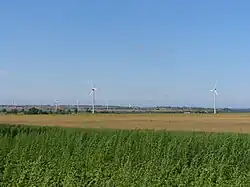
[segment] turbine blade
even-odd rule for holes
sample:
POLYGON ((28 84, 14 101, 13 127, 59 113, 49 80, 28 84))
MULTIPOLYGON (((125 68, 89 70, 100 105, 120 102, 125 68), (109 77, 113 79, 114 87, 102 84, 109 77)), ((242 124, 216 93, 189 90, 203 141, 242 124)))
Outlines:
POLYGON ((92 88, 94 88, 93 81, 91 79, 91 84, 92 88))
POLYGON ((92 95, 93 94, 93 90, 92 90, 89 95, 92 95))
POLYGON ((214 86, 214 89, 216 89, 217 83, 217 79, 216 82, 214 86))
POLYGON ((214 91, 217 96, 218 96, 218 92, 216 90, 214 91))
POLYGON ((93 82, 92 80, 89 80, 88 83, 89 84, 91 85, 91 89, 94 87, 93 82))

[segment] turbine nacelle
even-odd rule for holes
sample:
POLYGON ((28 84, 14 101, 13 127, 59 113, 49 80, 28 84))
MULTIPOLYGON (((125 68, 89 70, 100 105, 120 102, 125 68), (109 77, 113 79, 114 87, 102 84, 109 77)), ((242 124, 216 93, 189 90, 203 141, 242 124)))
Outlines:
POLYGON ((93 92, 97 91, 97 88, 92 88, 90 94, 91 96, 93 93, 93 92))
POLYGON ((216 89, 214 89, 209 91, 214 92, 214 95, 215 93, 218 97, 218 93, 216 89))
POLYGON ((89 84, 91 84, 91 91, 89 95, 90 95, 94 94, 92 93, 98 90, 97 89, 91 80, 90 82, 89 80, 89 84))

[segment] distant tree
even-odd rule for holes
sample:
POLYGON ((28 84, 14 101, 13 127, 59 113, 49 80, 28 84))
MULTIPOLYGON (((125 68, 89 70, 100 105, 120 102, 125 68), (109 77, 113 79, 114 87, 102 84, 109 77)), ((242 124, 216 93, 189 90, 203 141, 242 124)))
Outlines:
POLYGON ((34 107, 30 108, 29 107, 28 114, 39 114, 40 110, 34 107))
POLYGON ((75 108, 74 111, 75 114, 78 114, 79 110, 78 112, 78 108, 75 108))
POLYGON ((39 110, 39 114, 44 114, 45 115, 49 114, 48 111, 44 110, 39 110))
POLYGON ((5 108, 1 110, 3 111, 1 112, 6 113, 7 111, 7 109, 5 108))
POLYGON ((72 113, 70 109, 68 109, 67 112, 69 114, 71 114, 72 113))
POLYGON ((61 112, 61 114, 68 114, 68 110, 62 109, 61 112))
POLYGON ((65 110, 61 109, 58 109, 56 113, 59 114, 65 114, 66 113, 65 110))
POLYGON ((226 112, 230 112, 230 109, 228 108, 224 108, 223 111, 226 112))
POLYGON ((89 113, 92 111, 88 108, 86 108, 86 112, 89 113))
POLYGON ((18 114, 18 110, 16 109, 11 109, 10 113, 13 114, 18 114))

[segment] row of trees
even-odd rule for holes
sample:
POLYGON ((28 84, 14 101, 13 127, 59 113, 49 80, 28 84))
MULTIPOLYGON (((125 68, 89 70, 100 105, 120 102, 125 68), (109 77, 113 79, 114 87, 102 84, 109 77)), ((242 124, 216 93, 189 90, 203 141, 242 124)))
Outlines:
MULTIPOLYGON (((44 110, 34 107, 32 107, 27 110, 23 109, 19 110, 14 108, 10 110, 4 109, 3 108, 1 112, 5 114, 42 114, 46 115, 51 114, 75 114, 79 113, 78 109, 77 108, 73 109, 66 109, 48 110, 44 110)), ((183 113, 187 112, 194 113, 212 113, 213 111, 214 110, 209 110, 199 109, 201 110, 195 109, 197 110, 192 110, 188 111, 182 110, 163 111, 157 110, 155 112, 157 111, 157 113, 183 113)), ((116 110, 110 111, 105 110, 103 111, 95 111, 98 113, 128 113, 125 111, 114 111, 116 110)), ((132 113, 154 113, 154 111, 143 111, 138 110, 136 111, 132 111, 132 113)), ((89 113, 90 113, 92 109, 86 108, 86 110, 80 112, 89 113)), ((224 109, 219 111, 217 112, 230 112, 230 110, 224 109)))
MULTIPOLYGON (((6 110, 8 109, 3 109, 1 112, 5 114, 42 114, 46 115, 51 114, 71 114, 75 113, 75 114, 79 113, 78 109, 77 108, 72 110, 68 109, 57 109, 56 111, 54 110, 44 110, 34 107, 33 107, 26 110, 22 109, 20 110, 16 109, 6 110)), ((91 110, 87 108, 85 112, 91 112, 91 110)))

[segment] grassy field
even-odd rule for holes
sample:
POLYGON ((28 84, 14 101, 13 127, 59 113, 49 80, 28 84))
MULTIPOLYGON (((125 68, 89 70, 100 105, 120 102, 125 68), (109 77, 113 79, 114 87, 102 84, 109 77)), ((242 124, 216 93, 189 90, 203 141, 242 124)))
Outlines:
POLYGON ((250 136, 246 134, 195 133, 136 130, 124 130, 74 129, 54 127, 38 127, 32 126, 28 127, 22 126, 0 125, 0 186, 117 186, 198 186, 250 186, 250 136))
POLYGON ((180 131, 194 131, 217 132, 241 132, 250 133, 250 114, 246 113, 244 114, 219 114, 215 115, 211 114, 99 114, 91 115, 93 114, 79 115, 56 115, 54 116, 50 115, 46 116, 40 115, 4 115, 0 116, 0 123, 5 124, 22 124, 60 126, 83 128, 100 128, 123 129, 162 129, 180 131))

